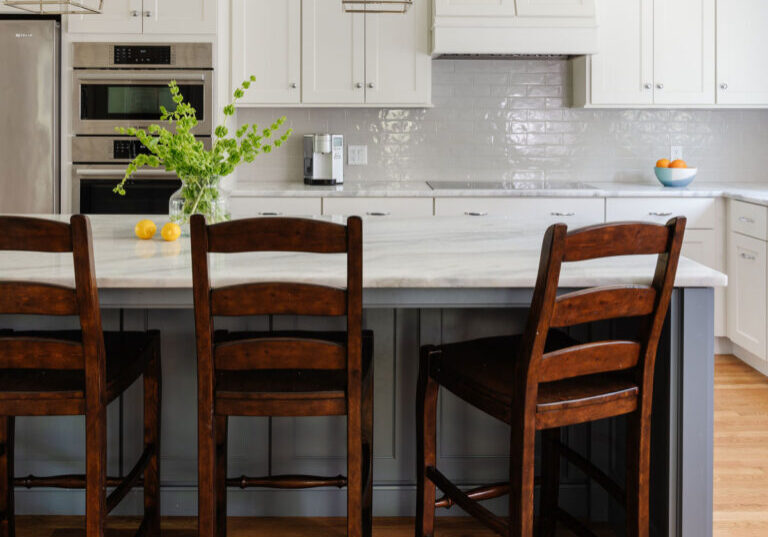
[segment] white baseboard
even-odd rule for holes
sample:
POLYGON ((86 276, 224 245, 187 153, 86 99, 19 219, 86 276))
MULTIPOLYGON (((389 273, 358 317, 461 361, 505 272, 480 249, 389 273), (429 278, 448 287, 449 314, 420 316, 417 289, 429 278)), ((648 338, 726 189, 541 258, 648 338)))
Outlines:
POLYGON ((762 374, 768 376, 768 361, 761 358, 746 350, 734 343, 731 343, 732 347, 732 354, 733 354, 748 365, 762 374))

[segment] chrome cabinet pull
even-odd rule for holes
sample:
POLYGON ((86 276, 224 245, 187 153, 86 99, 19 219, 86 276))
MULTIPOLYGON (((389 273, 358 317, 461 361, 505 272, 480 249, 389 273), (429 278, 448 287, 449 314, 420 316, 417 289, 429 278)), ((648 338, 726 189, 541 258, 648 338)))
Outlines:
POLYGON ((294 83, 290 83, 290 85, 289 85, 291 89, 296 89, 297 87, 297 83, 293 82, 294 83))
POLYGON ((657 89, 662 90, 664 89, 664 84, 660 83, 659 82, 656 86, 657 89))
POLYGON ((488 214, 487 212, 471 211, 466 211, 464 214, 467 216, 487 216, 488 214))
POLYGON ((746 260, 752 261, 756 260, 756 257, 745 253, 741 253, 740 256, 742 258, 746 260))
POLYGON ((645 83, 644 85, 644 89, 649 90, 651 90, 653 87, 654 86, 650 83, 645 83))
POLYGON ((392 214, 389 212, 372 211, 365 213, 369 216, 389 216, 392 214))
POLYGON ((134 10, 130 12, 130 13, 132 17, 138 17, 140 16, 140 12, 138 10, 134 10))
POLYGON ((570 212, 565 212, 567 213, 561 212, 551 212, 550 215, 556 217, 571 217, 575 216, 576 213, 570 212))
POLYGON ((746 223, 752 224, 755 222, 754 219, 747 217, 742 216, 738 218, 738 221, 746 223))
POLYGON ((368 84, 368 88, 373 89, 375 86, 373 82, 371 82, 368 84))
POLYGON ((668 217, 672 215, 672 213, 670 212, 648 212, 649 216, 662 217, 668 217))
POLYGON ((726 83, 721 83, 720 88, 723 90, 727 90, 728 88, 728 84, 726 83))
POLYGON ((261 216, 281 216, 284 214, 281 212, 274 212, 267 211, 263 212, 259 212, 258 215, 261 216))
POLYGON ((359 82, 355 84, 355 86, 358 90, 359 89, 363 88, 363 84, 359 82))
POLYGON ((144 14, 145 18, 151 18, 152 16, 152 12, 150 11, 145 11, 144 14))

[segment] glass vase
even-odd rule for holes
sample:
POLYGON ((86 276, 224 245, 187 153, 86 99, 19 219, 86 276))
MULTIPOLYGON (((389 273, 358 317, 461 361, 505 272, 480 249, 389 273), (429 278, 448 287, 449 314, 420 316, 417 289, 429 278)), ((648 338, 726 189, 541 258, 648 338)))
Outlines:
POLYGON ((188 232, 189 220, 193 214, 201 214, 205 216, 208 224, 220 223, 230 219, 229 199, 228 194, 220 185, 220 177, 212 177, 208 178, 194 178, 182 179, 182 187, 171 195, 169 202, 169 221, 179 224, 184 232, 188 232))

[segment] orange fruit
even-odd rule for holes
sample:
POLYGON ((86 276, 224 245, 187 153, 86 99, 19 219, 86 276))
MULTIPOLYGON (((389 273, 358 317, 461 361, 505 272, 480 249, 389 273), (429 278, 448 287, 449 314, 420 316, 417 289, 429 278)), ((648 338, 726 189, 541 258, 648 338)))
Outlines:
POLYGON ((669 166, 671 168, 686 168, 688 167, 685 161, 679 159, 670 163, 669 166))
POLYGON ((657 161, 656 166, 658 168, 669 168, 670 166, 670 160, 665 158, 664 158, 657 161))

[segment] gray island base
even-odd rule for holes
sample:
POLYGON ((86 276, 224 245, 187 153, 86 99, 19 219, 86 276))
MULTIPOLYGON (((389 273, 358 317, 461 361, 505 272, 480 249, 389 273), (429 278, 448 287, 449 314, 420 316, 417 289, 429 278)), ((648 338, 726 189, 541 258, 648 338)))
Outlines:
MULTIPOLYGON (((525 229, 502 218, 433 218, 425 219, 366 219, 365 224, 364 294, 365 326, 375 331, 375 426, 374 509, 377 516, 409 516, 415 513, 415 395, 419 345, 517 332, 522 328, 535 280, 543 229, 525 229)), ((137 217, 92 217, 97 274, 105 329, 160 329, 163 339, 162 511, 164 515, 196 515, 196 361, 188 239, 173 243, 137 241, 131 234, 137 217)), ((714 329, 714 288, 726 285, 726 276, 682 258, 660 349, 656 377, 652 471, 653 534, 657 535, 705 537, 712 536, 712 484, 714 329)), ((331 475, 344 472, 344 418, 233 418, 230 423, 229 476, 304 473, 331 475)), ((451 478, 468 487, 507 479, 509 428, 443 392, 438 415, 438 467, 451 478)), ((18 418, 16 442, 16 475, 83 472, 84 421, 80 418, 18 418)), ((344 278, 344 260, 293 254, 250 254, 234 257, 212 256, 214 285, 227 285, 249 280, 295 280, 341 286, 344 278)), ((344 516, 345 490, 329 489, 291 491, 229 489, 230 516, 344 516)), ((109 474, 118 474, 131 466, 141 451, 141 388, 135 386, 109 408, 109 474)), ((624 451, 622 418, 565 430, 567 443, 621 481, 624 451)), ((563 290, 602 284, 649 284, 655 259, 640 257, 574 264, 562 273, 563 290)), ((620 524, 623 513, 596 484, 590 484, 578 470, 564 465, 561 503, 575 515, 620 524)), ((62 255, 12 254, 0 256, 0 280, 30 279, 72 285, 71 261, 62 255)), ((17 513, 82 514, 84 507, 83 492, 51 489, 17 490, 17 513)), ((221 320, 220 327, 256 329, 332 326, 332 321, 304 318, 256 317, 236 322, 221 320)), ((2 326, 62 327, 62 320, 19 318, 2 318, 2 326)), ((137 491, 121 507, 120 514, 139 514, 142 494, 137 491)), ((605 324, 593 327, 592 338, 604 331, 626 331, 626 327, 605 324)), ((503 498, 490 503, 494 510, 505 511, 503 498)))

